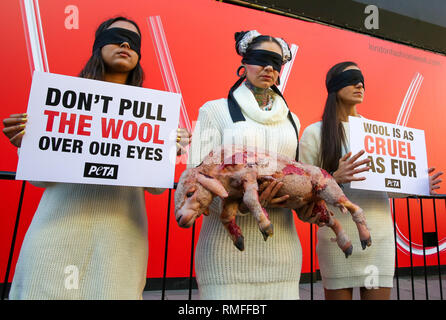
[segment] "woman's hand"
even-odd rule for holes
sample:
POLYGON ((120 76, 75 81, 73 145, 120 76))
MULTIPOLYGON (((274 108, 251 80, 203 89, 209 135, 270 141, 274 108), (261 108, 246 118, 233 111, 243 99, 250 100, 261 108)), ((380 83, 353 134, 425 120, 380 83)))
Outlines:
POLYGON ((354 175, 362 172, 367 171, 371 168, 369 166, 359 167, 372 161, 368 158, 358 161, 356 160, 366 152, 362 150, 356 154, 352 158, 351 155, 352 153, 350 152, 344 155, 339 161, 338 169, 332 175, 335 179, 338 184, 347 183, 353 181, 361 181, 367 179, 364 177, 357 177, 354 175))
POLYGON ((315 202, 310 202, 302 207, 296 210, 295 210, 300 220, 306 222, 317 225, 320 227, 324 226, 325 224, 324 222, 320 222, 321 212, 317 212, 316 214, 313 213, 313 209, 315 205, 315 202))
MULTIPOLYGON (((280 189, 284 184, 273 179, 273 181, 266 181, 259 186, 259 201, 263 209, 264 208, 276 208, 285 207, 285 202, 289 197, 289 195, 285 195, 280 197, 275 198, 275 196, 280 189)), ((239 211, 244 214, 250 212, 248 208, 242 201, 239 206, 239 211)))
POLYGON ((186 153, 186 146, 190 144, 191 140, 191 134, 187 129, 183 128, 178 128, 177 131, 176 147, 177 151, 177 156, 179 156, 186 153))
POLYGON ((429 175, 435 171, 435 169, 436 168, 432 167, 428 169, 429 179, 430 190, 430 194, 433 195, 438 194, 433 190, 441 188, 440 187, 439 185, 442 181, 442 180, 438 178, 444 173, 442 171, 438 172, 433 175, 429 175))
POLYGON ((4 124, 3 132, 12 144, 17 147, 20 147, 25 130, 27 119, 27 114, 23 113, 21 114, 12 114, 7 118, 3 119, 3 126, 4 124))
POLYGON ((289 197, 289 195, 285 195, 280 197, 275 197, 278 192, 284 183, 274 180, 270 182, 266 181, 261 185, 259 187, 259 202, 263 208, 279 208, 285 206, 285 202, 289 197))

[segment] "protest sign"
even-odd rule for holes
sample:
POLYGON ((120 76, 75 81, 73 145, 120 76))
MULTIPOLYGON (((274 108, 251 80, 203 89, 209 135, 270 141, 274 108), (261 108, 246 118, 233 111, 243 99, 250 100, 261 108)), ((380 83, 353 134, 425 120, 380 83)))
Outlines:
POLYGON ((176 132, 178 125, 181 95, 173 93, 107 82, 47 73, 35 71, 33 77, 28 106, 28 120, 20 151, 16 178, 23 180, 115 185, 169 188, 173 187, 175 166, 176 132))
POLYGON ((353 155, 361 150, 365 150, 365 155, 371 159, 370 165, 370 170, 360 174, 367 179, 363 181, 355 181, 351 182, 351 188, 392 192, 419 195, 429 195, 429 181, 424 131, 382 122, 374 121, 363 118, 349 116, 350 134, 350 147, 353 155))

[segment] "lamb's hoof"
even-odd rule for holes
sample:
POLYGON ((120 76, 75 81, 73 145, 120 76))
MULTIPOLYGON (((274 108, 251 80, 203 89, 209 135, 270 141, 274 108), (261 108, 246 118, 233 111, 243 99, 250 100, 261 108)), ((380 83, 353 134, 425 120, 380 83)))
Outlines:
POLYGON ((244 251, 244 238, 243 236, 239 236, 234 243, 234 244, 238 250, 243 251, 244 251))
POLYGON ((366 248, 366 247, 371 246, 372 242, 371 237, 369 237, 369 238, 365 240, 361 240, 361 245, 363 250, 367 249, 366 248))
POLYGON ((273 226, 271 223, 268 227, 262 230, 261 229, 262 236, 263 234, 264 241, 267 241, 268 237, 272 236, 273 234, 273 226))
POLYGON ((352 254, 353 250, 353 246, 352 245, 343 251, 345 255, 345 258, 347 258, 352 254))

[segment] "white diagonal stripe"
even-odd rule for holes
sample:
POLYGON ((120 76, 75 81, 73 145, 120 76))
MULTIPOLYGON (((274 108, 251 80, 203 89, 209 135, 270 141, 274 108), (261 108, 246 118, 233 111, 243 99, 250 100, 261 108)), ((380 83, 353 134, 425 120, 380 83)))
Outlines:
POLYGON ((281 84, 277 88, 283 93, 285 89, 293 64, 299 47, 297 45, 293 44, 292 44, 290 48, 291 53, 292 55, 292 59, 286 64, 285 65, 280 76, 281 80, 281 84))
MULTIPOLYGON (((181 91, 178 80, 170 53, 160 16, 151 16, 148 18, 149 22, 149 27, 152 37, 154 46, 156 50, 158 63, 161 70, 162 75, 165 87, 168 91, 177 93, 181 94, 181 91)), ((183 119, 180 118, 180 121, 183 120, 185 127, 191 132, 191 127, 184 101, 182 96, 181 101, 181 112, 183 119)))

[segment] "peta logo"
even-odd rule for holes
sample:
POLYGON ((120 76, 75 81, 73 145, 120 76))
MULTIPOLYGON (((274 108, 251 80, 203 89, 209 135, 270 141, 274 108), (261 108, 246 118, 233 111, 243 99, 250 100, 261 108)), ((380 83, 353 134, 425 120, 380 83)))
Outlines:
POLYGON ((117 179, 118 171, 118 165, 104 164, 96 163, 92 163, 86 162, 85 164, 84 173, 84 177, 94 178, 113 179, 117 179))
POLYGON ((385 183, 386 187, 393 188, 401 189, 401 184, 400 180, 396 179, 393 179, 385 178, 385 183))

